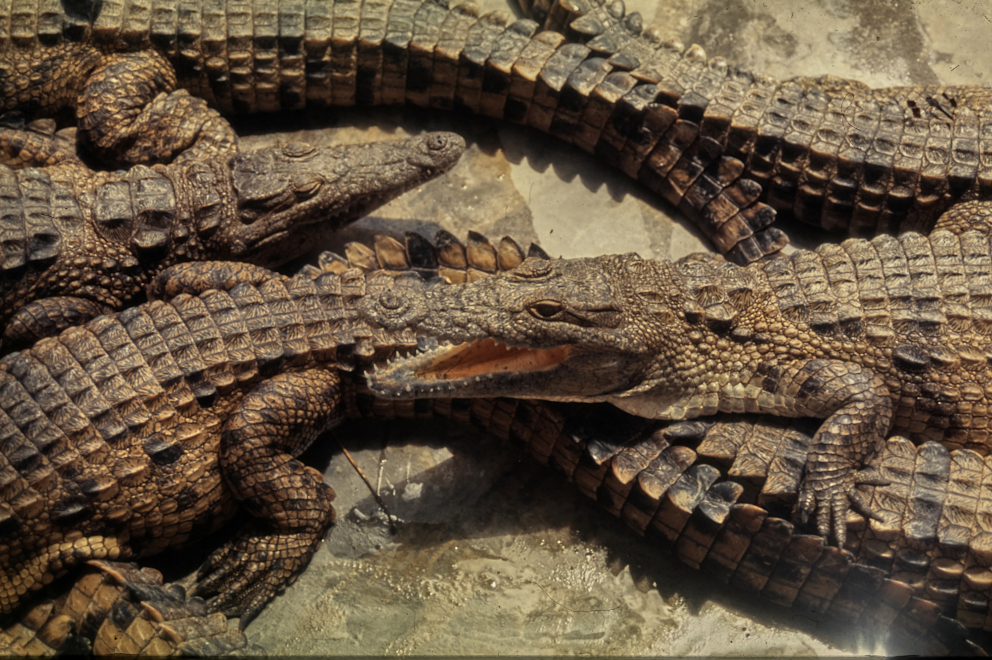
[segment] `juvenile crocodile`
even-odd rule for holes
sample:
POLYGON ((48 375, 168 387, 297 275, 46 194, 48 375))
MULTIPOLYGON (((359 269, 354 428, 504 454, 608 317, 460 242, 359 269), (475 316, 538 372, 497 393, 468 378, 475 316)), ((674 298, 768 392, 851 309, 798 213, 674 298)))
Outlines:
POLYGON ((634 254, 562 261, 529 260, 511 272, 455 287, 423 286, 401 298, 387 293, 361 302, 369 321, 391 329, 407 327, 459 346, 445 346, 395 363, 371 375, 371 388, 378 394, 403 398, 430 396, 515 396, 577 401, 605 401, 646 418, 682 419, 723 412, 757 412, 823 418, 806 460, 798 507, 802 521, 815 517, 817 530, 844 545, 848 507, 877 517, 855 484, 878 481, 873 471, 857 472, 878 450, 891 429, 918 441, 930 440, 989 454, 985 389, 992 380, 986 354, 992 266, 990 238, 980 232, 935 232, 930 239, 913 233, 868 241, 855 239, 745 268, 726 263, 646 261, 634 254))
MULTIPOLYGON (((105 317, 35 345, 31 351, 3 359, 0 367, 5 415, 12 413, 6 422, 13 438, 4 454, 6 482, 2 507, 7 509, 0 546, 4 545, 2 580, 15 574, 10 557, 33 557, 29 547, 11 554, 10 542, 37 543, 28 529, 20 528, 19 538, 13 538, 16 525, 38 524, 35 516, 30 524, 16 516, 22 508, 48 507, 53 533, 78 534, 90 544, 75 542, 62 562, 64 568, 122 536, 122 528, 146 527, 132 532, 119 554, 147 552, 195 531, 175 521, 186 511, 217 513, 217 508, 202 502, 218 496, 230 506, 231 495, 219 479, 217 461, 226 467, 231 464, 216 455, 218 444, 246 431, 230 421, 252 413, 250 402, 263 402, 261 414, 275 415, 280 407, 264 396, 280 381, 280 397, 290 394, 287 380, 322 372, 317 354, 304 352, 274 358, 263 342, 268 338, 291 347, 302 338, 301 332, 283 331, 290 327, 319 328, 319 299, 332 309, 329 344, 338 343, 337 361, 376 350, 387 350, 392 337, 360 322, 353 309, 363 292, 380 292, 380 285, 397 288, 392 275, 363 277, 353 266, 386 267, 393 271, 417 270, 430 274, 438 270, 465 281, 506 268, 523 260, 523 253, 506 239, 496 249, 472 234, 467 248, 445 236, 439 243, 440 259, 425 242, 408 237, 405 249, 387 237, 378 238, 374 252, 351 244, 347 260, 323 259, 320 269, 308 268, 300 278, 271 278, 259 287, 242 283, 225 294, 216 290, 194 299, 184 294, 170 303, 152 302, 114 317, 105 317), (95 420, 74 433, 77 441, 60 439, 53 420, 72 425, 71 401, 58 402, 59 383, 44 383, 48 374, 65 383, 81 374, 84 363, 87 373, 100 374, 101 382, 82 382, 72 401, 85 401, 95 420), (138 352, 148 354, 155 351, 133 349, 131 360, 122 356, 144 318, 148 334, 134 346, 153 344, 155 323, 170 314, 176 317, 163 329, 155 360, 144 366, 138 352), (31 419, 30 434, 54 433, 43 438, 48 444, 33 451, 14 426, 32 417, 27 393, 39 392, 35 399, 61 408, 31 419), (242 378, 252 371, 251 350, 264 356, 255 360, 255 366, 284 372, 246 385, 242 378), (222 308, 227 294, 249 314, 239 341, 226 331, 239 324, 240 315, 235 307, 222 308), (240 398, 239 410, 227 416, 227 431, 220 433, 221 421, 198 436, 194 432, 198 423, 211 425, 240 398), (144 428, 158 420, 159 430, 139 442, 142 415, 151 415, 144 428), (61 367, 70 366, 62 375, 39 367, 53 357, 62 357, 61 367), (20 389, 13 376, 28 368, 32 375, 23 382, 20 400, 8 398, 20 389), (43 499, 33 488, 17 493, 17 489, 31 483, 49 486, 43 499), (128 501, 127 513, 111 514, 120 498, 128 501), (99 436, 112 434, 117 423, 113 446, 103 445, 99 436), (210 318, 219 319, 218 334, 209 338, 210 318), (156 393, 157 372, 171 371, 156 393), (245 300, 256 294, 281 301, 265 305, 262 299, 245 300), (309 311, 309 315, 294 319, 293 308, 309 311), (173 477, 163 495, 161 481, 169 476, 173 477), (185 405, 169 405, 168 398, 185 400, 185 405), (85 463, 77 457, 95 447, 85 463), (147 379, 142 387, 135 386, 143 374, 147 379), (192 509, 171 507, 182 501, 192 509), (264 314, 266 307, 274 312, 272 318, 264 314), (111 349, 104 355, 98 344, 111 349), (127 398, 132 390, 143 395, 127 398), (74 466, 80 472, 68 476, 74 466), (93 534, 102 525, 105 531, 93 534)), ((592 480, 605 477, 607 490, 617 487, 608 476, 634 476, 658 502, 667 491, 661 480, 670 477, 673 490, 684 489, 690 477, 696 479, 696 468, 679 478, 691 464, 684 447, 662 452, 662 446, 632 473, 645 444, 635 442, 630 448, 598 442, 590 451, 577 442, 576 417, 547 404, 509 400, 434 401, 415 406, 373 398, 361 386, 352 387, 350 377, 339 373, 349 415, 423 416, 428 413, 457 417, 472 421, 502 437, 524 441, 539 460, 558 465, 585 490, 603 491, 592 480), (591 475, 586 468, 595 465, 591 475)), ((824 579, 810 582, 803 592, 826 612, 917 627, 939 620, 939 611, 917 593, 910 598, 899 585, 885 587, 881 611, 856 588, 863 583, 862 568, 850 568, 851 557, 825 547, 823 554, 833 559, 812 573, 824 579)), ((158 280, 158 292, 174 295, 183 288, 198 290, 212 285, 265 280, 267 275, 259 269, 237 264, 222 268, 186 264, 172 269, 158 280)), ((254 463, 255 449, 233 462, 239 467, 249 460, 267 473, 276 462, 267 456, 254 463)), ((752 506, 726 519, 732 522, 751 521, 764 516, 752 506)), ((283 468, 305 484, 311 474, 291 460, 283 468)), ((321 398, 309 398, 309 406, 301 400, 301 409, 323 408, 321 398)), ((277 508, 288 499, 282 492, 265 502, 277 508)), ((304 332, 312 346, 328 333, 304 332)), ((410 274, 399 277, 401 288, 420 280, 410 274)), ((876 584, 889 585, 877 570, 868 574, 876 584)), ((704 513, 713 514, 711 495, 708 491, 704 513)), ((412 348, 414 337, 406 333, 402 344, 412 348)), ((267 485, 278 486, 285 477, 278 475, 267 485)), ((234 609, 243 603, 233 590, 234 609)), ((629 506, 647 506, 643 497, 629 506)), ((637 491, 628 480, 625 494, 637 491)), ((245 482, 232 476, 233 488, 245 482)), ((214 558, 231 558, 221 550, 214 558)), ((782 578, 777 576, 769 582, 778 585, 782 578)), ((200 584, 197 592, 211 593, 200 584)), ((247 541, 243 533, 234 543, 247 541)), ((319 357, 332 357, 333 349, 319 357)), ((215 518, 202 524, 218 524, 215 518)), ((765 537, 758 533, 756 545, 765 537)), ((323 373, 335 373, 332 366, 323 373)))
MULTIPOLYGON (((775 207, 806 221, 859 234, 956 227, 986 217, 987 150, 992 91, 970 86, 925 86, 874 90, 858 83, 831 78, 778 81, 730 67, 722 57, 707 61, 702 49, 661 41, 655 29, 641 30, 641 18, 614 1, 570 22, 569 29, 589 41, 569 44, 559 32, 541 32, 530 19, 512 21, 504 11, 481 15, 470 2, 449 10, 443 2, 412 0, 309 3, 287 1, 269 8, 237 0, 195 3, 94 1, 56 5, 17 0, 0 19, 0 91, 5 105, 48 114, 76 106, 83 138, 109 160, 126 159, 133 142, 144 134, 169 143, 170 154, 185 147, 171 142, 173 134, 197 137, 195 117, 174 128, 176 113, 155 104, 191 105, 185 97, 173 101, 178 86, 206 99, 225 114, 295 108, 400 103, 471 111, 521 122, 560 137, 602 157, 661 194, 695 220, 721 251, 742 262, 781 249, 786 239, 772 224, 775 207), (941 220, 958 202, 965 205, 941 220)), ((137 153, 158 152, 162 145, 152 144, 137 153)))
MULTIPOLYGON (((969 649, 961 628, 944 617, 952 616, 972 627, 982 628, 990 613, 982 557, 989 553, 980 515, 992 500, 978 493, 973 452, 961 449, 951 454, 933 442, 916 451, 906 440, 890 440, 872 464, 892 483, 868 492, 887 523, 853 524, 844 551, 827 546, 823 537, 803 535, 787 521, 802 473, 805 453, 818 424, 814 419, 722 418, 714 422, 690 421, 662 428, 611 407, 579 406, 564 408, 532 401, 477 399, 465 402, 442 400, 417 402, 373 399, 358 387, 359 408, 380 417, 417 417, 453 414, 501 437, 524 443, 537 462, 554 467, 583 492, 655 544, 691 566, 776 603, 858 624, 879 626, 939 646, 927 652, 960 653, 969 649)), ((443 232, 435 242, 437 253, 419 257, 432 248, 426 240, 408 233, 405 246, 378 234, 371 249, 358 242, 346 246, 347 259, 334 263, 333 268, 357 267, 367 270, 438 272, 455 281, 477 280, 503 270, 521 256, 506 238, 495 248, 477 234, 470 234, 467 247, 443 232)))
MULTIPOLYGON (((591 499, 685 563, 781 605, 822 613, 854 623, 874 621, 886 629, 891 623, 908 635, 915 615, 935 624, 932 632, 953 648, 962 631, 940 617, 950 615, 970 628, 992 630, 992 572, 988 567, 992 551, 992 529, 985 510, 992 510, 992 492, 982 485, 992 477, 992 456, 982 457, 968 449, 949 450, 931 441, 917 448, 904 438, 889 439, 869 464, 888 484, 865 487, 865 496, 883 520, 852 521, 843 551, 829 546, 823 537, 805 535, 787 521, 796 502, 808 450, 819 424, 818 420, 728 415, 665 426, 632 417, 610 406, 597 405, 562 409, 548 408, 532 416, 561 428, 561 433, 528 435, 527 425, 514 423, 515 436, 539 463, 553 466, 591 499)), ((358 243, 348 245, 348 261, 369 271, 382 266, 395 273, 413 269, 417 259, 380 235, 373 251, 358 243)), ((467 250, 448 235, 439 237, 441 267, 449 278, 464 282, 465 255, 494 251, 474 234, 467 250)), ((492 415, 514 419, 539 403, 485 400, 473 405, 473 418, 485 429, 492 415)), ((475 272, 474 280, 499 270, 491 265, 475 272)))
MULTIPOLYGON (((355 392, 349 370, 397 350, 412 350, 417 340, 411 333, 386 333, 359 320, 355 303, 367 293, 396 288, 398 294, 422 275, 362 271, 329 254, 291 278, 246 263, 202 262, 174 265, 157 276, 150 289, 158 299, 69 329, 0 360, 0 486, 0 616, 29 605, 26 597, 88 559, 117 560, 148 555, 194 539, 228 521, 242 505, 254 517, 232 540, 213 553, 199 573, 194 595, 212 596, 210 611, 241 617, 242 627, 305 567, 334 518, 332 490, 293 457, 344 416, 377 412, 371 396, 355 392)), ((495 247, 470 242, 465 272, 514 267, 526 255, 508 238, 495 247)), ((436 274, 439 264, 431 246, 408 241, 403 258, 413 255, 416 269, 436 274)), ((450 265, 459 267, 459 243, 440 247, 450 265)), ((386 246, 376 254, 388 262, 391 246, 386 246)), ((448 415, 464 409, 447 403, 448 415)), ((494 428, 510 432, 498 418, 494 428)), ((530 254, 548 256, 535 247, 530 254)))
POLYGON ((47 166, 12 169, 0 164, 0 321, 3 351, 28 345, 35 339, 101 314, 119 310, 142 299, 145 285, 166 267, 179 262, 209 259, 241 260, 275 267, 303 254, 335 230, 451 168, 465 149, 464 139, 453 133, 429 133, 408 139, 318 148, 300 142, 238 154, 198 159, 192 151, 168 165, 136 166, 125 171, 99 172, 88 169, 56 138, 22 129, 0 128, 0 143, 9 160, 32 161, 47 166))
MULTIPOLYGON (((992 507, 992 492, 982 485, 992 478, 992 456, 983 457, 968 449, 949 450, 934 441, 915 448, 906 438, 890 438, 869 464, 888 484, 864 487, 866 498, 882 519, 852 521, 843 550, 829 546, 823 537, 805 535, 787 521, 796 501, 808 451, 820 422, 810 418, 787 419, 770 416, 722 415, 714 419, 661 424, 633 416, 605 404, 547 408, 537 402, 485 399, 472 404, 471 418, 482 428, 491 428, 490 417, 535 418, 559 428, 561 432, 529 434, 530 425, 514 422, 512 439, 523 443, 538 462, 555 468, 591 499, 685 563, 782 605, 829 614, 852 622, 874 620, 886 627, 898 616, 890 601, 911 602, 913 612, 936 624, 947 645, 961 631, 939 617, 952 616, 969 627, 992 631, 992 571, 987 567, 992 556, 992 528, 986 518, 992 507), (733 532, 734 553, 726 548, 733 532)), ((438 263, 438 271, 456 282, 474 281, 505 269, 514 259, 502 259, 503 267, 496 266, 496 250, 480 236, 470 233, 468 248, 443 232, 434 243, 440 247, 436 261, 415 256, 430 243, 409 233, 406 246, 376 235, 373 250, 358 242, 347 245, 347 264, 369 271, 384 267, 394 274, 417 269, 417 263, 438 263)), ((905 628, 913 618, 904 612, 899 627, 905 628)), ((427 409, 420 402, 417 414, 422 417, 427 409)), ((504 244, 507 255, 519 252, 504 244)))

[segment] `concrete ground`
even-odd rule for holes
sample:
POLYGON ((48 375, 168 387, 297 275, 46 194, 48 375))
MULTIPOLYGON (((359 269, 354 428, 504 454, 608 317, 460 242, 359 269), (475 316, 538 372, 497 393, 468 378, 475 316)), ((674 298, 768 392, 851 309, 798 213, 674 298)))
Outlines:
MULTIPOLYGON (((415 425, 350 423, 329 435, 305 456, 337 491, 338 523, 304 575, 247 628, 248 637, 276 655, 506 655, 713 655, 810 656, 912 652, 868 639, 860 632, 755 601, 660 554, 549 471, 533 464, 518 451, 469 429, 436 423, 415 425), (338 447, 338 440, 351 451, 398 521, 398 533, 391 535, 379 508, 338 447)), ((632 181, 581 152, 532 131, 491 121, 398 109, 342 113, 324 119, 276 118, 238 124, 251 147, 275 141, 365 141, 435 129, 455 130, 465 136, 471 147, 449 176, 423 186, 347 231, 343 240, 366 238, 370 231, 415 229, 431 237, 441 226, 462 237, 471 228, 494 238, 510 233, 522 244, 536 240, 554 257, 635 251, 646 257, 673 257, 709 247, 677 212, 632 181)), ((630 4, 669 33, 728 60, 781 78, 829 73, 880 86, 937 82, 985 84, 992 67, 992 8, 975 0, 640 0, 630 4)), ((788 226, 794 244, 814 244, 820 238, 788 226)), ((485 0, 484 5, 503 9, 501 0, 485 0)))

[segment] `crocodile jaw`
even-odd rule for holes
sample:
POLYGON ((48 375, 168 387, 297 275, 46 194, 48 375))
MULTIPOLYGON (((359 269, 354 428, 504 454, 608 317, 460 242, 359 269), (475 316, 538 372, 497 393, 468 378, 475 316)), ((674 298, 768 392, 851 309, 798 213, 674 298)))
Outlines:
POLYGON ((596 366, 589 365, 588 357, 569 345, 540 349, 512 347, 489 338, 453 346, 447 345, 394 361, 368 375, 369 388, 376 395, 389 398, 430 398, 460 396, 470 397, 487 396, 527 397, 538 396, 544 399, 568 401, 600 401, 604 393, 615 389, 622 370, 610 367, 608 357, 595 357, 596 366))
POLYGON ((310 250, 330 233, 451 169, 465 150, 465 140, 454 133, 434 132, 411 138, 362 144, 319 147, 297 143, 239 154, 232 160, 230 176, 236 207, 207 243, 214 258, 234 258, 270 266, 278 265, 310 250))

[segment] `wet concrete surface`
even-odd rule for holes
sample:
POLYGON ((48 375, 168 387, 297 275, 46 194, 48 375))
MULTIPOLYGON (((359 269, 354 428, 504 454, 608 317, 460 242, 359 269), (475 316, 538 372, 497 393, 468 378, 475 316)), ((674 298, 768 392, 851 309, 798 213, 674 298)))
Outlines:
MULTIPOLYGON (((862 632, 757 601, 686 567, 651 546, 551 472, 532 463, 520 450, 455 424, 349 423, 327 435, 305 457, 337 492, 338 523, 302 577, 247 627, 248 637, 272 654, 317 655, 705 655, 817 656, 914 651, 874 640, 862 632), (337 445, 346 445, 396 517, 397 531, 391 534, 384 515, 337 445)), ((522 244, 536 240, 554 257, 635 251, 646 257, 667 258, 709 248, 696 231, 667 204, 590 156, 536 132, 493 121, 403 108, 238 123, 249 147, 279 141, 356 142, 439 129, 454 130, 466 136, 470 149, 450 175, 425 185, 343 233, 336 245, 381 231, 415 230, 430 236, 443 227, 462 237, 472 228, 494 239, 509 233, 522 244)), ((985 84, 992 67, 992 8, 974 0, 784 0, 644 0, 630 4, 687 44, 699 42, 708 53, 781 78, 829 73, 879 85, 943 82, 985 84)), ((787 226, 795 244, 815 244, 823 237, 787 226)), ((486 7, 503 8, 498 0, 487 0, 486 7)))

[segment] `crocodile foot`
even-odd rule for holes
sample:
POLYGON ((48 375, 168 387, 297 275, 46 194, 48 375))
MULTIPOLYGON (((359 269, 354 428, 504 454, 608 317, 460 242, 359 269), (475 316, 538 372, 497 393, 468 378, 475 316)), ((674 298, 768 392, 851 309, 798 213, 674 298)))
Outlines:
POLYGON ((866 518, 883 521, 882 515, 870 506, 870 499, 862 491, 858 490, 858 486, 882 486, 890 484, 873 467, 858 471, 847 469, 829 474, 808 474, 800 487, 797 506, 801 523, 805 525, 814 519, 817 531, 824 538, 835 540, 838 547, 843 548, 846 542, 848 513, 852 509, 866 518))
POLYGON ((212 611, 221 612, 229 617, 240 617, 239 627, 243 630, 261 611, 270 600, 295 580, 309 563, 322 537, 322 532, 308 532, 273 534, 260 532, 257 525, 251 524, 233 539, 212 554, 200 569, 192 595, 208 598, 208 606, 212 611))

